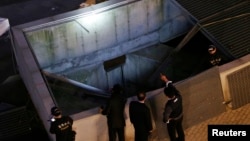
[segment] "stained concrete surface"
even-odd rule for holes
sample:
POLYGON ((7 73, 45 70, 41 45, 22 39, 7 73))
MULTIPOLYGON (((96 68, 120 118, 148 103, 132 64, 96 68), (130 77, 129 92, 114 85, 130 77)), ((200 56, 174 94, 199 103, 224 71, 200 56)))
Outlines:
MULTIPOLYGON (((196 57, 199 57, 196 55, 192 53, 197 53, 190 50, 191 48, 188 49, 183 49, 183 52, 181 52, 177 55, 178 57, 174 59, 173 60, 177 61, 170 66, 174 66, 179 71, 173 71, 175 72, 171 74, 173 75, 170 75, 171 78, 175 78, 176 80, 176 81, 184 78, 193 74, 191 66, 193 66, 190 64, 193 64, 191 60, 196 60, 196 57), (189 57, 192 56, 193 56, 193 57, 189 57), (187 61, 189 62, 186 62, 187 61)), ((22 138, 26 140, 34 140, 34 137, 45 138, 46 138, 46 134, 45 136, 44 131, 42 128, 39 128, 35 127, 32 133, 26 136, 20 137, 18 139, 22 138)), ((157 140, 157 137, 154 137, 154 140, 157 140)), ((15 141, 15 139, 10 139, 13 141, 15 141)), ((67 103, 64 104, 67 105, 67 103)), ((37 126, 40 127, 42 126, 37 126)), ((21 88, 20 86, 19 88, 21 88)), ((174 47, 174 44, 173 45, 174 47)))
MULTIPOLYGON (((29 0, 27 6, 21 5, 21 7, 16 4, 12 4, 12 8, 5 5, 0 7, 0 17, 9 18, 11 25, 16 25, 45 17, 49 15, 54 15, 59 13, 77 8, 79 4, 83 0, 74 0, 68 1, 64 0, 64 1, 55 0, 51 1, 47 0, 41 4, 41 1, 37 0, 29 0), (39 4, 41 8, 42 6, 42 10, 38 8, 39 4), (35 12, 31 11, 35 9, 37 10, 35 12), (35 13, 37 15, 28 15, 35 13), (25 13, 25 11, 29 13, 25 13)), ((250 115, 249 110, 250 106, 248 103, 247 105, 235 110, 231 110, 224 113, 218 116, 208 120, 189 128, 185 130, 186 137, 186 141, 202 141, 207 141, 207 125, 210 124, 250 124, 250 115)), ((10 46, 10 42, 9 42, 1 37, 0 48, 0 77, 1 83, 9 77, 18 73, 10 46)), ((24 139, 25 140, 46 140, 46 136, 43 131, 43 129, 35 128, 33 133, 27 136, 20 137, 17 139, 12 139, 12 141, 24 139)), ((183 68, 179 71, 191 71, 187 68, 183 68)), ((180 79, 184 76, 180 76, 179 75, 180 79)), ((23 88, 23 85, 18 88, 23 88)), ((157 140, 157 137, 152 140, 157 140)), ((186 62, 187 61, 185 57, 186 62)), ((182 63, 177 63, 180 64, 182 63)), ((201 68, 196 68, 199 69, 201 68)), ((3 92, 5 91, 0 91, 3 92)))

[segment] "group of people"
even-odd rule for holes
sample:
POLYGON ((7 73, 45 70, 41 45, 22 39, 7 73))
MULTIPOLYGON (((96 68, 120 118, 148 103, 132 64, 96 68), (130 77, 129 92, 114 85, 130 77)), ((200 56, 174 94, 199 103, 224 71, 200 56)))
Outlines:
MULTIPOLYGON (((163 123, 166 124, 169 136, 171 141, 185 141, 185 136, 184 131, 182 126, 183 116, 183 112, 182 97, 180 93, 172 83, 172 81, 168 80, 166 75, 161 74, 160 79, 165 83, 164 92, 165 95, 168 99, 165 105, 163 113, 163 123)), ((116 84, 112 89, 112 93, 110 98, 107 102, 107 104, 104 108, 103 106, 100 111, 102 114, 107 116, 107 121, 109 137, 109 141, 116 141, 116 137, 118 136, 119 141, 124 141, 125 139, 124 130, 125 126, 124 107, 125 109, 126 99, 122 95, 122 89, 120 85, 116 84)), ((146 92, 141 90, 136 93, 137 100, 129 102, 129 116, 130 120, 133 125, 134 129, 134 141, 148 141, 150 136, 153 131, 153 127, 151 113, 150 108, 145 104, 146 97, 146 92)))
MULTIPOLYGON (((183 112, 182 97, 180 93, 166 75, 160 74, 160 78, 165 84, 164 93, 167 98, 167 102, 165 103, 165 107, 163 112, 162 121, 166 125, 170 141, 185 141, 185 136, 184 131, 182 126, 183 116, 183 112)), ((121 86, 119 84, 115 84, 112 89, 111 93, 111 97, 108 99, 107 103, 104 107, 100 107, 100 113, 107 116, 107 120, 109 141, 116 141, 117 136, 119 141, 125 141, 125 137, 124 133, 125 127, 125 120, 124 111, 127 100, 123 95, 123 91, 121 86)), ((129 114, 130 120, 134 127, 134 141, 148 141, 149 137, 152 133, 153 129, 151 114, 150 108, 145 104, 146 97, 146 93, 143 91, 138 91, 136 95, 138 100, 129 102, 129 114)), ((76 133, 73 129, 73 121, 71 117, 62 115, 61 111, 58 107, 54 107, 51 109, 51 113, 53 116, 51 123, 50 131, 52 134, 56 134, 56 141, 74 141, 76 133)), ((210 45, 208 49, 210 56, 209 63, 213 66, 220 65, 224 61, 218 53, 216 48, 214 45, 210 45)))
MULTIPOLYGON (((166 124, 169 136, 171 141, 185 141, 185 136, 182 125, 183 118, 182 97, 179 91, 175 87, 172 83, 172 81, 168 80, 166 75, 161 74, 160 78, 165 84, 164 93, 168 100, 167 101, 163 113, 163 123, 166 124)), ((112 89, 111 93, 111 97, 108 99, 107 103, 104 107, 100 107, 100 113, 107 116, 107 120, 108 132, 109 141, 114 141, 118 138, 119 141, 125 141, 125 136, 124 132, 125 128, 125 118, 124 111, 127 100, 123 95, 123 89, 119 84, 115 84, 112 89)), ((136 95, 138 100, 131 101, 129 104, 129 114, 130 120, 133 125, 134 129, 134 141, 148 141, 151 134, 152 134, 153 128, 151 113, 150 108, 145 104, 146 96, 145 91, 138 91, 136 95)), ((50 131, 52 134, 56 134, 56 141, 74 141, 76 133, 73 129, 73 120, 68 116, 62 116, 61 110, 57 107, 53 107, 50 112, 53 116, 51 123, 50 131)))
MULTIPOLYGON (((112 89, 111 97, 107 102, 107 103, 105 107, 101 108, 101 112, 102 114, 107 116, 107 121, 109 137, 109 141, 116 141, 116 136, 118 136, 119 141, 125 141, 125 137, 124 133, 125 123, 124 110, 126 102, 126 97, 125 99, 122 95, 122 89, 120 85, 116 83, 112 89)), ((130 120, 134 126, 135 132, 135 141, 147 141, 149 136, 153 129, 151 115, 149 107, 148 108, 144 102, 146 98, 146 93, 143 91, 141 91, 137 93, 137 97, 138 101, 132 101, 129 106, 129 112, 130 120)))

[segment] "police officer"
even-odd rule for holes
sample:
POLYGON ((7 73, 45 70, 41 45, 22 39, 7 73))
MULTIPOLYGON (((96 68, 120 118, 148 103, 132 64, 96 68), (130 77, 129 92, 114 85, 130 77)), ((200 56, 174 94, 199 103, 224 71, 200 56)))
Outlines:
POLYGON ((50 134, 51 133, 56 135, 56 141, 73 141, 75 140, 75 136, 76 132, 72 130, 73 120, 71 117, 67 116, 63 116, 61 110, 57 107, 52 107, 51 109, 51 113, 53 116, 51 120, 50 130, 50 134))
POLYGON ((221 55, 217 52, 217 48, 213 45, 209 45, 208 51, 210 56, 209 57, 209 61, 211 66, 218 66, 222 64, 222 59, 221 55))

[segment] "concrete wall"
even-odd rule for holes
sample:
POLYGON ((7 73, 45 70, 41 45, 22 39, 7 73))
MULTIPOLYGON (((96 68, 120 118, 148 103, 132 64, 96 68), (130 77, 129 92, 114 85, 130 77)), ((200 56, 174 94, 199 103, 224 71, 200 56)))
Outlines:
MULTIPOLYGON (((107 141, 108 139, 108 135, 107 120, 106 116, 102 115, 103 114, 98 113, 98 108, 94 108, 94 109, 73 115, 71 116, 74 120, 74 128, 75 126, 77 132, 76 141, 84 141, 88 140, 95 141, 107 141)), ((124 114, 125 116, 126 122, 125 131, 125 135, 126 141, 133 141, 134 139, 134 130, 133 126, 130 121, 129 116, 129 105, 130 101, 135 100, 137 100, 135 96, 127 99, 127 101, 124 114)), ((157 93, 162 90, 157 90, 154 92, 149 92, 148 97, 149 98, 156 94, 157 93)), ((154 120, 153 121, 152 120, 153 124, 155 135, 156 133, 156 128, 154 120)), ((150 107, 150 102, 146 100, 146 104, 150 107)))
MULTIPOLYGON (((26 33, 29 42, 35 53, 40 65, 43 69, 47 69, 52 73, 60 72, 67 69, 91 64, 119 56, 128 52, 132 49, 150 44, 154 44, 158 42, 159 35, 155 32, 159 29, 163 22, 163 13, 162 0, 143 0, 129 3, 125 5, 121 5, 107 10, 104 7, 94 10, 90 6, 88 11, 83 16, 79 16, 68 21, 40 29, 31 31, 26 33), (95 52, 97 52, 92 56, 85 56, 95 52), (80 64, 75 66, 74 64, 80 64)), ((83 9, 79 9, 80 12, 83 9)))
MULTIPOLYGON (((188 79, 182 82, 175 83, 175 85, 180 91, 183 97, 184 117, 183 125, 184 129, 186 129, 208 119, 218 115, 226 111, 226 106, 222 104, 223 100, 224 102, 222 90, 221 83, 219 75, 219 68, 215 67, 203 73, 188 79), (208 86, 213 86, 213 88, 208 88, 208 86)), ((89 111, 80 113, 72 116, 75 120, 75 126, 78 132, 76 139, 79 141, 91 140, 96 141, 103 141, 108 139, 107 134, 108 136, 107 130, 106 117, 98 113, 98 109, 92 109, 89 111), (91 116, 85 116, 89 114, 91 116), (87 129, 86 127, 92 127, 87 129)), ((165 103, 167 100, 166 96, 163 93, 163 88, 161 88, 153 91, 147 92, 147 103, 150 108, 151 109, 154 127, 153 136, 156 141, 168 139, 168 136, 166 126, 162 121, 162 115, 165 103)), ((134 135, 134 131, 133 126, 130 122, 128 110, 130 101, 137 99, 134 97, 130 97, 128 100, 125 111, 126 121, 126 125, 125 132, 127 141, 133 141, 134 135)))
POLYGON ((136 51, 141 51, 150 47, 153 54, 158 54, 151 49, 153 48, 163 55, 171 50, 166 47, 159 47, 159 42, 169 40, 186 32, 191 26, 188 17, 183 10, 172 1, 160 0, 144 0, 142 1, 132 1, 123 5, 121 4, 112 8, 108 7, 108 11, 104 6, 108 5, 105 1, 102 5, 98 5, 84 9, 77 10, 84 14, 79 16, 70 18, 67 22, 61 22, 43 27, 41 25, 32 27, 32 30, 26 32, 27 39, 32 48, 41 68, 45 71, 59 75, 102 89, 107 89, 115 83, 123 83, 122 77, 133 83, 140 84, 142 78, 154 70, 160 63, 158 59, 153 59, 148 55, 133 57, 130 54, 136 51), (127 56, 126 61, 122 68, 118 68, 108 72, 104 71, 103 62, 125 54, 127 56), (159 48, 164 49, 159 52, 159 48))
MULTIPOLYGON (((186 129, 202 122, 206 120, 214 117, 226 111, 228 106, 222 103, 226 100, 225 93, 224 83, 227 79, 222 77, 225 72, 227 75, 234 72, 236 67, 238 70, 247 65, 249 65, 249 56, 247 56, 242 58, 231 63, 229 63, 219 67, 214 67, 206 71, 195 76, 189 78, 180 82, 174 83, 174 84, 181 93, 183 97, 183 102, 184 116, 183 125, 184 129, 186 129)), ((98 113, 98 108, 83 112, 73 115, 72 116, 74 120, 74 126, 77 132, 76 141, 83 141, 87 140, 100 141, 104 141, 108 140, 108 135, 107 128, 106 117, 98 113)), ((156 90, 147 92, 147 97, 146 104, 150 107, 152 115, 154 131, 153 129, 153 136, 152 140, 156 141, 165 140, 169 140, 167 131, 166 126, 162 121, 162 114, 164 107, 165 103, 167 99, 163 93, 163 88, 161 88, 156 90)), ((137 100, 135 96, 128 98, 125 110, 126 124, 125 130, 126 140, 129 141, 133 141, 134 135, 134 130, 133 126, 130 121, 128 112, 129 108, 129 103, 133 100, 137 100)))
MULTIPOLYGON (((95 9, 95 6, 87 7, 87 9, 81 9, 77 10, 84 13, 84 15, 75 17, 66 22, 57 23, 53 25, 44 27, 37 29, 32 28, 32 31, 27 31, 26 34, 28 41, 34 52, 41 68, 52 73, 58 73, 63 72, 92 64, 97 64, 106 60, 134 51, 159 43, 159 39, 166 41, 186 32, 190 27, 187 17, 182 10, 172 3, 165 0, 143 0, 141 1, 131 1, 125 5, 121 5, 107 10, 105 8, 95 9)), ((103 5, 107 4, 105 1, 103 5)), ((96 6, 101 7, 101 5, 97 5, 96 6)))
MULTIPOLYGON (((52 97, 41 73, 37 63, 26 41, 22 31, 18 29, 12 29, 12 31, 16 33, 13 40, 15 40, 15 45, 13 49, 14 49, 15 56, 18 66, 18 70, 23 81, 27 89, 37 111, 44 125, 44 126, 48 133, 49 125, 48 119, 50 118, 50 108, 54 106, 56 104, 52 97)), ((53 137, 51 136, 50 136, 52 141, 53 137)))
MULTIPOLYGON (((47 26, 39 29, 26 32, 26 35, 38 61, 41 68, 51 73, 54 73, 70 77, 69 75, 85 68, 98 67, 98 72, 92 75, 99 76, 103 76, 105 72, 102 65, 103 61, 107 60, 145 48, 159 43, 159 40, 163 39, 166 41, 186 32, 190 26, 187 19, 181 10, 171 2, 162 0, 145 0, 132 2, 125 5, 121 5, 105 11, 101 9, 97 11, 90 8, 88 12, 82 16, 78 16, 72 20, 51 26, 47 26)), ((100 82, 94 81, 90 78, 81 78, 98 85, 91 85, 102 89, 108 87, 99 84, 105 84, 107 80, 97 79, 100 82)))
MULTIPOLYGON (((123 54, 128 53, 159 43, 160 37, 159 30, 164 24, 168 23, 168 17, 164 14, 170 6, 166 7, 166 0, 147 0, 137 1, 132 0, 128 1, 124 1, 111 5, 112 1, 105 2, 99 5, 92 6, 61 15, 52 17, 17 26, 12 28, 13 34, 15 56, 17 61, 19 72, 25 84, 40 117, 46 129, 52 140, 55 138, 48 131, 49 127, 50 109, 52 106, 57 105, 56 101, 51 94, 41 73, 40 70, 42 68, 51 72, 61 72, 70 69, 70 70, 91 64, 97 64, 109 59, 123 54)), ((102 131, 95 131, 96 128, 100 129, 99 122, 94 122, 100 118, 103 123, 105 120, 95 115, 92 120, 91 117, 76 120, 76 127, 80 130, 76 140, 91 140, 95 140, 97 133, 102 133, 102 131), (86 129, 89 133, 83 136, 86 129), (88 129, 90 124, 94 129, 88 129)), ((175 36, 186 31, 178 26, 186 26, 187 19, 181 18, 175 22, 181 24, 174 24, 174 20, 170 20, 172 24, 170 28, 176 30, 168 30, 167 34, 175 36)), ((176 11, 172 13, 179 13, 173 15, 173 19, 179 15, 181 16, 182 12, 176 11)), ((130 137, 131 126, 127 126, 126 131, 130 137)), ((167 41, 170 36, 166 36, 167 41)), ((104 140, 105 136, 100 137, 104 140)))
POLYGON ((159 31, 160 42, 166 42, 179 36, 182 35, 191 29, 196 23, 194 22, 193 21, 192 17, 188 17, 190 16, 175 0, 165 0, 163 4, 164 8, 164 22, 159 31))

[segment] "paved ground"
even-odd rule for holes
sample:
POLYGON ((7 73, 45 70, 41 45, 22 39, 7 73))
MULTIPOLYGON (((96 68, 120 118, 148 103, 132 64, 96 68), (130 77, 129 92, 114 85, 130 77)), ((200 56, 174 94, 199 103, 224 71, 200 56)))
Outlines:
MULTIPOLYGON (((208 120, 189 128, 185 130, 186 137, 186 141, 207 141, 207 125, 212 124, 250 124, 250 103, 248 104, 235 110, 230 110, 218 116, 208 120)), ((11 9, 9 9, 6 7, 2 7, 0 11, 0 17, 9 17, 11 18, 10 22, 15 24, 14 25, 18 24, 24 21, 24 20, 28 20, 37 19, 37 16, 27 16, 21 15, 24 13, 15 14, 19 12, 15 11, 24 9, 20 8, 16 5, 14 5, 15 10, 11 9), (15 17, 11 15, 11 12, 20 17, 16 18, 15 17), (18 19, 23 21, 18 22, 14 20, 18 19), (2 11, 5 10, 7 11, 2 11)), ((60 5, 56 7, 59 13, 64 8, 65 11, 73 8, 77 8, 80 2, 80 0, 74 0, 70 3, 74 2, 73 5, 64 5, 56 3, 56 4, 60 5)), ((8 66, 6 66, 7 62, 2 60, 6 58, 11 58, 11 54, 5 53, 1 50, 1 55, 3 54, 4 56, 0 56, 2 61, 3 64, 4 62, 4 67, 3 66, 1 70, 0 68, 0 72, 2 72, 10 73, 10 71, 6 72, 7 71, 1 71, 5 68, 12 68, 12 64, 8 62, 8 66)), ((51 2, 48 1, 46 4, 43 4, 44 8, 46 5, 46 8, 51 9, 48 13, 49 14, 53 13, 54 14, 58 13, 52 9, 54 5, 50 5, 51 2)), ((31 8, 33 9, 31 2, 29 2, 29 6, 25 7, 27 8, 31 8)), ((1 73, 0 78, 4 78, 2 79, 3 81, 5 77, 2 74, 4 73, 1 73)), ((13 69, 9 69, 7 70, 11 70, 13 69)), ((2 48, 0 49, 3 49, 3 45, 2 48)), ((168 141, 168 138, 167 140, 164 141, 168 141)))
MULTIPOLYGON (((208 141, 208 125, 250 125, 250 103, 248 104, 246 104, 246 105, 234 110, 228 110, 228 111, 221 114, 220 115, 200 123, 189 128, 185 129, 185 141, 208 141)), ((169 139, 160 140, 155 137, 149 141, 169 141, 169 139)), ((238 141, 242 141, 244 140, 240 140, 238 141)))
POLYGON ((199 124, 189 128, 185 130, 186 137, 186 141, 205 141, 209 140, 207 138, 208 135, 207 130, 207 125, 212 124, 224 124, 228 125, 230 124, 243 125, 241 124, 247 125, 245 124, 250 125, 250 103, 246 105, 234 110, 230 110, 218 116, 203 122, 199 124))

